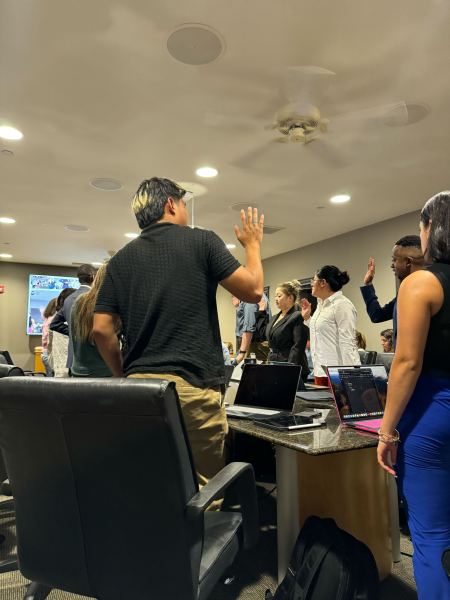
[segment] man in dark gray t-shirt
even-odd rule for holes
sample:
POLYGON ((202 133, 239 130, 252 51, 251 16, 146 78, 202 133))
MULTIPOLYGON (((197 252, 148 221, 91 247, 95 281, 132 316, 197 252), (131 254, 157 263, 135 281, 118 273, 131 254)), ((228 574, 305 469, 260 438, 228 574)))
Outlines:
POLYGON ((227 429, 226 415, 222 404, 221 385, 224 381, 224 370, 216 302, 216 292, 218 284, 246 302, 259 302, 263 291, 263 275, 260 254, 264 217, 259 218, 256 209, 241 213, 242 229, 235 227, 236 236, 246 251, 246 266, 241 266, 217 235, 210 231, 189 228, 186 201, 189 192, 167 179, 153 178, 143 182, 135 195, 132 206, 142 232, 140 236, 120 250, 109 262, 105 279, 97 299, 94 322, 94 338, 101 355, 115 376, 159 378, 175 381, 191 444, 200 485, 205 484, 224 464, 224 440, 227 429), (122 354, 114 330, 114 318, 121 317, 124 345, 122 354))

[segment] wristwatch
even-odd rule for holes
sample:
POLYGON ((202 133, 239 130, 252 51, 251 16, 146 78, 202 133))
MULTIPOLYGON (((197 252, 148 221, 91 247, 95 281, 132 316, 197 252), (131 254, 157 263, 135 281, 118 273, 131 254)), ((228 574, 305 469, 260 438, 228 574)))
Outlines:
POLYGON ((247 352, 247 350, 239 350, 238 354, 246 354, 247 352))

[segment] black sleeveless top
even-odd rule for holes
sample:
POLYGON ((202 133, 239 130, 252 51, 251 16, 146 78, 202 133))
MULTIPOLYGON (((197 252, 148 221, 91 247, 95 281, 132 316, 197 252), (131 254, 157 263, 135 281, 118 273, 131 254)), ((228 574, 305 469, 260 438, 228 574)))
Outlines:
POLYGON ((423 365, 422 371, 426 373, 450 377, 450 264, 440 263, 433 263, 424 268, 436 276, 442 286, 444 294, 444 299, 443 304, 438 313, 431 318, 429 331, 424 352, 423 365))

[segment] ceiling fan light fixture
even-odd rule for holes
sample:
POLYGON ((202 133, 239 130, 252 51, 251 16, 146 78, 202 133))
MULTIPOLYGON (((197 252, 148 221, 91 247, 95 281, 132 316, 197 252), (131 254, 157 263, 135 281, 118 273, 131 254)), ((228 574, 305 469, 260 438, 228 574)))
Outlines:
POLYGON ((347 194, 337 194, 339 195, 335 195, 330 198, 330 202, 334 204, 343 204, 348 202, 351 198, 351 196, 347 194))

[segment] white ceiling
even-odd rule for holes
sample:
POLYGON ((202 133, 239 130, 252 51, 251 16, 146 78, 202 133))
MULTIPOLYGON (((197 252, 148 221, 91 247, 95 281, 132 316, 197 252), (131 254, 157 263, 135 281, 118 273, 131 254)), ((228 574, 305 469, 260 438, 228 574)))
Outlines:
POLYGON ((209 192, 195 200, 195 224, 215 230, 227 242, 234 241, 232 227, 239 215, 228 207, 235 202, 256 203, 265 211, 267 224, 286 228, 265 238, 263 253, 266 257, 418 209, 427 197, 449 186, 450 114, 450 11, 448 0, 380 0, 371 3, 358 0, 252 0, 219 2, 215 0, 76 0, 0 0, 0 120, 17 126, 25 135, 21 142, 0 141, 0 148, 14 151, 14 157, 0 152, 0 216, 14 216, 16 225, 0 225, 0 252, 13 253, 13 261, 65 265, 80 262, 98 261, 127 242, 124 233, 138 230, 129 208, 132 195, 142 179, 157 175, 205 184, 209 192), (281 104, 280 89, 283 66, 315 65, 337 73, 327 98, 320 101, 322 115, 330 118, 330 129, 323 139, 309 144, 267 144, 277 133, 263 129, 281 104), (202 23, 219 31, 225 41, 225 50, 218 60, 205 66, 190 66, 174 60, 167 51, 167 38, 182 23, 202 23), (421 121, 401 127, 388 127, 382 119, 333 121, 334 115, 399 102, 428 104, 431 113, 421 121), (119 179, 125 187, 119 192, 99 192, 88 185, 95 176, 119 179), (194 170, 204 164, 215 166, 220 175, 213 180, 198 179, 194 170), (350 192, 353 201, 343 207, 330 205, 327 198, 339 192, 350 192), (89 226, 89 232, 66 232, 67 223, 89 226), (332 145, 326 154, 325 139, 332 145))

